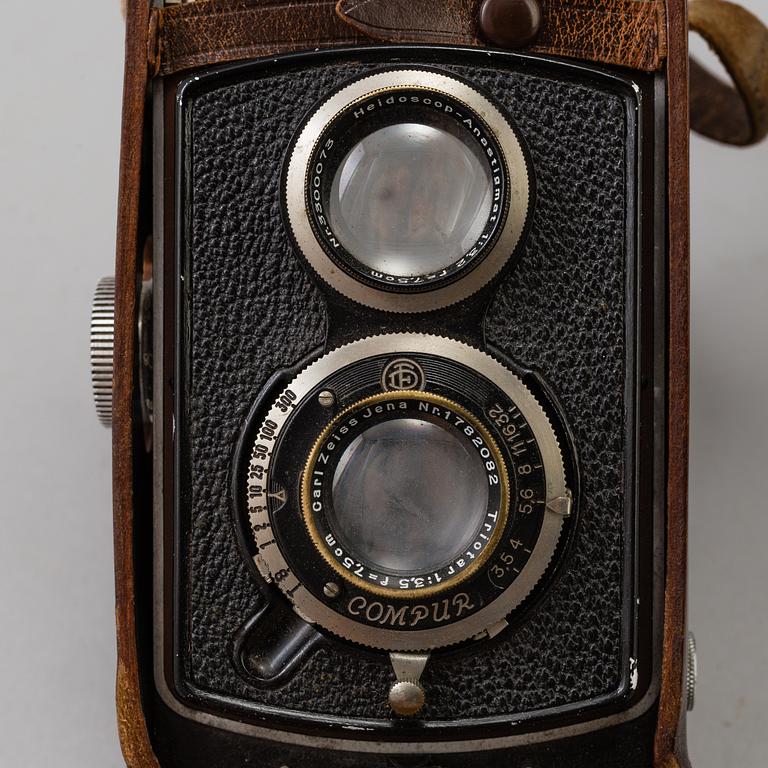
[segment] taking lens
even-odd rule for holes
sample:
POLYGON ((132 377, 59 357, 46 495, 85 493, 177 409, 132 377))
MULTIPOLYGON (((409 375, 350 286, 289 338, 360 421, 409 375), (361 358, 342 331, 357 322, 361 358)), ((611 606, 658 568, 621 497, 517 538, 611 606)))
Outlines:
POLYGON ((352 554, 370 567, 396 575, 426 573, 440 569, 467 549, 476 538, 487 516, 489 493, 485 467, 479 454, 461 432, 419 418, 396 418, 370 427, 356 437, 345 450, 336 466, 332 487, 332 509, 328 509, 328 522, 334 533, 352 554))

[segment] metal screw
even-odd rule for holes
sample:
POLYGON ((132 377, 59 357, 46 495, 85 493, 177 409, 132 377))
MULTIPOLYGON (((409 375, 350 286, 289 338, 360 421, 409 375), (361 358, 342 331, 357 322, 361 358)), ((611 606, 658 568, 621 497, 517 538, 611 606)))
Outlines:
POLYGON ((325 408, 331 408, 335 403, 336 399, 334 393, 328 390, 325 390, 320 393, 318 397, 318 401, 321 406, 325 408))
POLYGON ((323 591, 326 597, 333 599, 339 596, 341 592, 341 588, 337 583, 329 582, 325 584, 323 591))

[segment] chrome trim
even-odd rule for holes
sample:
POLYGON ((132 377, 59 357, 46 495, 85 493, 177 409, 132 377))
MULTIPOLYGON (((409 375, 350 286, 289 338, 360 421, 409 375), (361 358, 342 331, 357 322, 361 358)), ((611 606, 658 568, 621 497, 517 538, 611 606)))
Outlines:
POLYGON ((361 304, 377 309, 394 312, 424 312, 451 305, 475 293, 499 273, 518 245, 527 221, 530 198, 530 184, 527 163, 520 143, 514 130, 502 113, 485 97, 463 81, 430 70, 404 69, 381 72, 355 81, 338 92, 319 107, 306 124, 295 144, 286 175, 285 203, 291 228, 297 243, 310 265, 325 282, 345 296, 361 304), (380 91, 403 87, 416 87, 444 93, 464 103, 483 119, 496 138, 506 160, 509 183, 509 211, 498 240, 490 251, 475 268, 449 285, 421 293, 393 293, 364 284, 342 270, 331 260, 315 236, 306 207, 305 194, 309 165, 316 142, 329 122, 340 112, 351 105, 380 91))
POLYGON ((289 420, 292 411, 283 405, 288 389, 295 395, 295 403, 301 403, 329 376, 339 370, 367 358, 382 355, 430 354, 460 362, 490 381, 510 398, 524 416, 538 444, 545 476, 547 505, 570 494, 566 487, 563 459, 556 435, 548 418, 535 397, 519 378, 485 352, 453 339, 423 334, 399 333, 365 338, 340 347, 321 358, 300 372, 280 394, 264 419, 274 431, 274 439, 252 455, 250 466, 259 468, 248 485, 261 489, 261 495, 248 495, 250 522, 258 527, 260 540, 273 545, 262 547, 253 559, 266 581, 275 582, 291 601, 298 615, 352 642, 392 651, 413 651, 431 649, 459 643, 482 634, 500 622, 526 598, 543 576, 553 557, 564 523, 564 516, 547 508, 536 545, 520 575, 494 600, 475 613, 452 623, 430 629, 405 631, 361 624, 339 613, 314 596, 296 576, 279 547, 274 545, 275 538, 263 495, 268 487, 271 459, 280 435, 289 420))

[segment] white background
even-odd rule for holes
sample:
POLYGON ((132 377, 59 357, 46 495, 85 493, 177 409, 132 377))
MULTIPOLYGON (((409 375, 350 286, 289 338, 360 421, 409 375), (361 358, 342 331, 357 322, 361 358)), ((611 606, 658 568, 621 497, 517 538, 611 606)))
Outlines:
MULTIPOLYGON (((122 766, 115 727, 112 538, 110 499, 110 435, 97 424, 90 400, 87 335, 91 294, 97 278, 113 271, 123 32, 117 1, 4 2, 0 30, 0 245, 3 269, 0 279, 0 493, 0 765, 17 767, 102 768, 122 766)), ((688 720, 694 768, 764 768, 768 751, 768 598, 766 594, 768 394, 768 248, 766 244, 768 147, 736 151, 694 137, 692 151, 693 226, 692 453, 691 494, 691 623, 698 636, 701 674, 696 709, 688 720)), ((768 21, 764 0, 744 3, 768 21)))

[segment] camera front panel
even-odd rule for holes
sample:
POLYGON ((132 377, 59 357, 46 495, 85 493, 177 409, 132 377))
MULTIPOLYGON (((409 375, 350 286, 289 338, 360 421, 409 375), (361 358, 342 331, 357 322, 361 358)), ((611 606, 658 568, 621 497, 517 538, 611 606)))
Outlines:
POLYGON ((655 687, 653 614, 654 522, 660 498, 651 455, 661 424, 652 394, 660 378, 656 326, 664 292, 657 275, 660 234, 655 205, 654 80, 518 56, 453 50, 396 49, 301 56, 203 74, 180 85, 176 140, 175 260, 166 257, 163 314, 173 340, 162 350, 169 369, 166 462, 159 470, 165 486, 163 555, 175 541, 175 571, 158 568, 157 596, 166 617, 158 637, 158 683, 191 716, 201 712, 225 729, 269 728, 277 740, 293 741, 306 732, 335 746, 387 752, 427 739, 459 753, 474 741, 492 745, 552 726, 642 713, 652 704, 655 687), (386 194, 361 212, 369 180, 392 174, 389 194, 409 186, 396 176, 410 163, 417 169, 407 179, 463 171, 459 192, 431 202, 453 216, 458 247, 438 247, 435 233, 418 230, 424 196, 409 204, 399 240, 421 248, 418 269, 397 267, 399 242, 382 244, 375 220, 393 221, 386 194), (367 126, 345 125, 359 105, 331 111, 305 148, 306 166, 292 167, 303 132, 328 101, 371 76, 395 98, 394 110, 367 126), (485 148, 509 158, 500 128, 474 132, 433 107, 452 104, 445 81, 455 80, 479 95, 478 122, 489 129, 487 102, 502 116, 520 151, 514 163, 505 162, 497 196, 485 148), (395 678, 390 653, 430 653, 421 680, 427 702, 415 718, 394 717, 386 696, 395 678), (383 170, 365 166, 365 146, 403 147, 402 125, 417 125, 441 160, 408 157, 383 170), (418 526, 382 507, 371 511, 379 537, 356 537, 361 499, 400 494, 418 500, 418 526), (519 422, 533 461, 517 461, 506 420, 529 400, 544 416, 519 422), (502 540, 540 554, 524 581, 504 569, 502 540), (332 478, 316 492, 325 505, 313 513, 313 468, 339 437, 332 478), (526 501, 566 503, 534 524, 521 518, 526 501), (368 452, 394 444, 370 482, 368 452), (292 205, 305 206, 305 231, 292 218, 292 205), (295 178, 304 179, 303 199, 291 201, 295 178), (466 515, 435 517, 434 498, 441 514, 457 505, 466 515), (313 210, 314 177, 325 202, 313 210), (421 72, 414 82, 397 82, 400 72, 421 72), (398 536, 413 544, 404 563, 398 536), (351 191, 347 203, 339 192, 341 176, 351 191), (366 408, 375 420, 362 431, 366 408), (432 75, 443 88, 423 87, 432 75), (332 137, 332 153, 317 156, 332 137))

